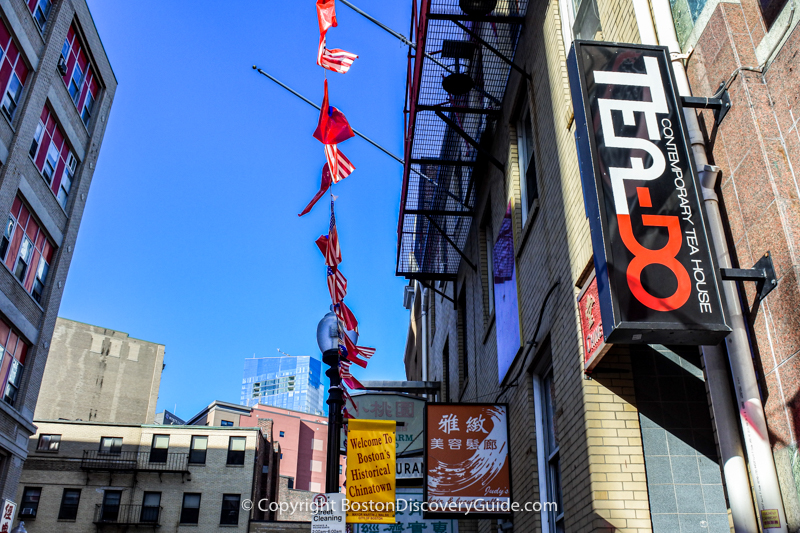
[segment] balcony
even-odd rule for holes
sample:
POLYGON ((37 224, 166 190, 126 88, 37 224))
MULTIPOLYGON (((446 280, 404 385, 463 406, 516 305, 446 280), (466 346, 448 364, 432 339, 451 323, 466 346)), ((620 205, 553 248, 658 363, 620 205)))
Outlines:
POLYGON ((81 463, 81 469, 89 471, 134 472, 188 473, 188 453, 165 453, 161 450, 156 450, 152 452, 131 452, 109 453, 85 450, 81 463))
POLYGON ((97 526, 108 525, 154 527, 160 527, 160 515, 163 508, 155 506, 131 505, 107 505, 97 504, 93 521, 97 526))

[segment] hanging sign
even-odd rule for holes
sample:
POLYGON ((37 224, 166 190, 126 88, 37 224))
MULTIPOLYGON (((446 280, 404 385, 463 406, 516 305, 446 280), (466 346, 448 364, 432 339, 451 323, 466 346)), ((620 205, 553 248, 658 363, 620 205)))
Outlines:
POLYGON ((347 473, 346 492, 348 500, 347 523, 395 523, 394 505, 396 484, 395 421, 350 419, 348 423, 347 446, 347 473))
POLYGON ((4 499, 0 505, 0 531, 11 531, 11 528, 15 519, 16 503, 8 499, 4 499))
POLYGON ((599 301, 605 340, 613 343, 718 344, 730 331, 723 314, 715 259, 710 247, 694 164, 672 73, 668 48, 583 41, 575 41, 567 60, 576 126, 576 138, 585 205, 590 224, 599 301))
POLYGON ((510 517, 511 489, 507 406, 503 404, 471 404, 430 403, 425 406, 425 472, 424 499, 428 506, 425 518, 460 515, 474 515, 481 518, 494 517, 510 517))
POLYGON ((610 349, 611 345, 606 343, 604 339, 602 319, 601 317, 596 277, 593 272, 589 280, 585 285, 577 299, 578 304, 584 353, 584 371, 591 371, 597 364, 605 353, 610 349))
POLYGON ((313 496, 312 506, 311 533, 346 533, 346 528, 344 502, 344 494, 338 493, 320 493, 313 496))

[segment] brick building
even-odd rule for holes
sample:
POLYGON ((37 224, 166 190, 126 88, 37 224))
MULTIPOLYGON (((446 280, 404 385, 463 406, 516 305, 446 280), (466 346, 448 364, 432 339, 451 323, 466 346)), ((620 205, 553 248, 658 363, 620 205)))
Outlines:
POLYGON ((150 424, 155 422, 155 412, 164 360, 164 345, 132 338, 126 333, 73 321, 58 317, 56 324, 35 412, 35 419, 50 420, 60 419, 109 422, 127 424, 150 424))
POLYGON ((756 418, 765 414, 776 468, 782 531, 799 531, 797 448, 798 342, 797 176, 800 141, 795 107, 800 93, 797 64, 800 13, 790 1, 672 2, 657 0, 594 0, 492 1, 422 0, 414 11, 415 42, 432 57, 411 59, 405 146, 406 163, 400 212, 397 273, 410 279, 414 297, 405 356, 408 380, 441 380, 445 402, 508 402, 511 433, 512 492, 514 501, 557 501, 559 512, 516 512, 511 523, 461 521, 462 531, 515 531, 626 532, 729 531, 744 507, 730 501, 745 492, 752 526, 741 526, 735 531, 752 531, 772 515, 761 513, 753 460, 741 443, 731 461, 720 459, 725 410, 738 414, 737 397, 729 391, 730 367, 710 365, 708 352, 695 346, 613 345, 590 375, 585 374, 578 298, 594 273, 593 252, 580 178, 567 58, 573 39, 670 45, 677 37, 686 67, 694 96, 712 96, 723 82, 728 84, 732 108, 717 132, 710 110, 699 113, 710 164, 720 168, 716 188, 733 265, 749 269, 764 252, 771 251, 778 275, 777 289, 758 305, 754 305, 754 284, 740 284, 757 376, 761 395, 752 404, 756 418), (743 458, 750 485, 725 483, 736 457, 743 458), (713 388, 723 382, 729 393, 721 402, 712 399, 713 388))
POLYGON ((17 493, 18 517, 30 532, 79 532, 108 530, 115 531, 128 527, 165 528, 173 532, 182 526, 201 532, 219 531, 221 527, 247 532, 250 518, 261 520, 274 518, 256 508, 249 513, 242 510, 242 500, 274 499, 277 492, 277 476, 269 474, 278 470, 280 446, 273 447, 269 426, 245 428, 240 427, 158 426, 89 422, 36 420, 39 433, 30 439, 29 454, 17 493))
MULTIPOLYGON (((327 417, 265 405, 258 405, 251 407, 216 401, 187 421, 187 425, 217 425, 239 427, 256 427, 270 420, 275 441, 279 443, 281 448, 280 476, 286 480, 286 490, 305 491, 316 493, 324 490, 325 486, 327 447, 327 417)), ((345 457, 340 459, 340 487, 344 482, 345 457)))
POLYGON ((0 211, 8 214, 0 247, 0 329, 0 344, 3 348, 1 375, 4 401, 0 402, 0 497, 14 499, 22 466, 28 452, 27 440, 36 431, 32 422, 53 330, 88 193, 117 84, 85 0, 47 1, 43 0, 17 0, 0 3, 0 83, 3 95, 0 109, 0 211))

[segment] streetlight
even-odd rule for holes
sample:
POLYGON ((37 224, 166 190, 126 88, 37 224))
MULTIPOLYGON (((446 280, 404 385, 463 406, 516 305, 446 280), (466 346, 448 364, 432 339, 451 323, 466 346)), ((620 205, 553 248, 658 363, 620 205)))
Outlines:
MULTIPOLYGON (((317 342, 322 355, 323 363, 330 367, 326 370, 326 374, 330 380, 327 403, 329 407, 328 424, 328 442, 326 476, 326 493, 339 493, 339 470, 340 431, 342 424, 341 411, 344 404, 344 399, 339 371, 339 323, 338 318, 334 312, 330 311, 322 318, 317 327, 317 342)), ((356 332, 345 332, 355 345, 357 339, 356 332)))

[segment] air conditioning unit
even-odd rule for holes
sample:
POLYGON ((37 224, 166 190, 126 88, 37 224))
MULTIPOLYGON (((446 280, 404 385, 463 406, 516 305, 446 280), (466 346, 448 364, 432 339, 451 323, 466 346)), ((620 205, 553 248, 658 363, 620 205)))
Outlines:
POLYGON ((36 515, 36 509, 34 508, 23 508, 21 512, 20 516, 25 517, 35 517, 36 515))
POLYGON ((65 58, 61 55, 59 58, 57 67, 62 76, 65 76, 67 73, 67 66, 65 58))

